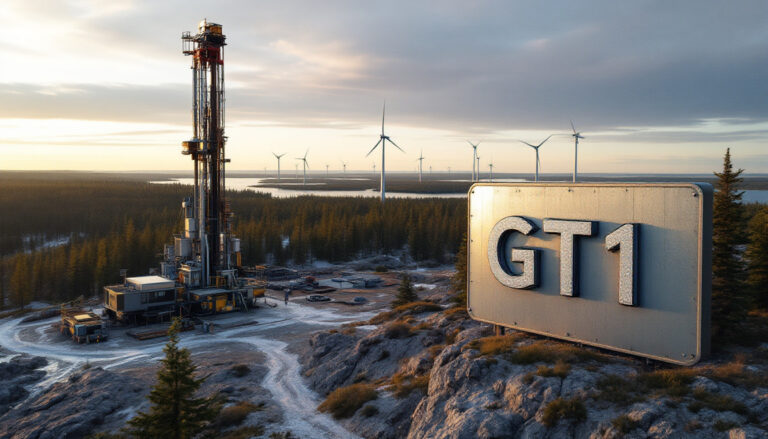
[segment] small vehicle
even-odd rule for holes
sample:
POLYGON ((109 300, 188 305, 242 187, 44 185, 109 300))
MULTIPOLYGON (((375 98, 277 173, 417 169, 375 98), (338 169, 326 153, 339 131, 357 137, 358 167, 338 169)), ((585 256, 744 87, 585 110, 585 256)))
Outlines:
POLYGON ((353 300, 354 303, 359 304, 365 303, 369 300, 367 298, 360 296, 356 297, 353 300))
POLYGON ((310 295, 306 297, 306 300, 310 302, 323 302, 332 301, 329 297, 321 295, 310 295))

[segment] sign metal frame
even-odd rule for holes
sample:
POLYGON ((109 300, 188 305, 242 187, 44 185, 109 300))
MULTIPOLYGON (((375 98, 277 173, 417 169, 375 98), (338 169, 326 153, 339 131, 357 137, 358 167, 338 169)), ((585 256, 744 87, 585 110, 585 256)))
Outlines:
MULTIPOLYGON (((467 304, 469 316, 479 321, 554 338, 680 365, 693 365, 709 354, 710 336, 712 202, 713 194, 712 186, 706 183, 476 183, 468 191, 467 270, 467 304), (695 247, 695 279, 687 279, 693 277, 693 266, 675 271, 675 267, 653 267, 652 274, 662 273, 675 281, 669 284, 688 285, 687 290, 657 299, 661 294, 654 290, 654 306, 672 299, 672 311, 658 307, 648 312, 651 317, 649 323, 662 321, 666 324, 658 327, 667 328, 675 324, 674 313, 678 313, 682 325, 688 325, 679 330, 686 332, 683 355, 672 355, 668 353, 646 352, 653 349, 641 349, 631 346, 604 342, 601 337, 586 337, 565 331, 548 330, 548 321, 537 327, 527 327, 512 319, 498 318, 499 311, 488 312, 491 305, 479 301, 491 301, 492 305, 509 306, 510 301, 500 300, 498 294, 517 294, 528 295, 522 301, 531 300, 532 308, 536 308, 536 300, 546 300, 545 304, 552 307, 553 319, 575 320, 575 316, 569 314, 567 300, 582 300, 578 297, 559 296, 552 292, 553 286, 559 291, 559 279, 551 279, 555 272, 560 273, 561 267, 549 267, 542 271, 540 266, 545 262, 536 260, 538 271, 537 276, 549 276, 546 291, 537 291, 539 285, 532 287, 515 288, 502 284, 490 268, 488 239, 498 238, 499 232, 490 230, 504 218, 518 217, 538 222, 539 229, 545 219, 604 222, 613 223, 609 230, 601 225, 598 236, 578 236, 578 240, 597 239, 602 249, 610 253, 603 239, 621 223, 615 221, 615 217, 634 216, 620 210, 628 205, 635 209, 642 208, 643 202, 638 203, 640 207, 624 201, 617 202, 615 193, 622 189, 648 197, 660 196, 654 191, 660 191, 664 206, 662 210, 665 214, 669 211, 673 220, 677 218, 679 209, 687 209, 678 216, 684 219, 667 230, 657 225, 644 225, 643 221, 637 221, 641 230, 647 229, 640 233, 641 239, 645 239, 647 245, 653 238, 653 243, 649 247, 658 252, 660 242, 664 244, 663 238, 672 237, 672 242, 685 242, 684 249, 672 249, 680 252, 676 256, 692 256, 694 244, 689 239, 694 231, 697 236, 695 247), (481 208, 477 204, 489 202, 489 190, 491 202, 508 191, 530 191, 526 199, 529 203, 519 208, 499 207, 494 206, 481 208), (601 218, 587 207, 591 204, 600 203, 601 191, 612 194, 604 203, 609 210, 612 203, 617 205, 619 213, 611 212, 612 221, 601 218), (691 201, 673 198, 683 196, 697 199, 696 206, 695 230, 690 230, 694 223, 691 201), (574 198, 584 194, 591 197, 583 208, 574 198), (547 209, 547 203, 561 202, 568 207, 547 209), (534 213, 526 210, 532 199, 532 204, 539 206, 534 213), (486 314, 497 314, 496 318, 476 312, 478 307, 484 309, 486 314), (568 211, 574 217, 564 218, 556 214, 568 211), (553 217, 542 213, 550 210, 556 212, 553 217), (647 237, 645 233, 661 234, 661 239, 657 236, 647 237), (686 293, 695 294, 695 298, 679 296, 686 293), (577 213, 583 210, 588 212, 583 218, 577 213), (696 311, 695 317, 691 314, 694 307, 696 311), (696 325, 694 336, 691 326, 696 325), (696 281, 695 290, 690 283, 696 281), (552 194, 554 199, 546 200, 552 194), (536 198, 543 195, 544 200, 536 198), (691 341, 695 338, 695 347, 691 341), (503 210, 503 215, 496 211, 503 210), (479 263, 480 267, 472 266, 479 263), (535 294, 541 294, 539 299, 535 294), (472 305, 477 305, 474 311, 472 305)), ((541 230, 536 230, 539 240, 533 239, 534 245, 520 248, 531 249, 541 246, 536 253, 549 252, 548 261, 550 265, 559 253, 557 245, 560 241, 560 236, 541 230), (543 238, 542 234, 550 235, 543 238)), ((640 306, 634 307, 621 304, 618 295, 618 273, 607 273, 607 269, 592 266, 589 273, 602 272, 604 278, 615 279, 617 288, 615 302, 617 315, 629 315, 627 309, 636 308, 638 312, 643 313, 643 298, 640 299, 640 306)), ((532 238, 535 233, 527 234, 515 232, 515 239, 518 244, 532 238)), ((626 331, 647 331, 649 336, 664 336, 652 332, 658 328, 647 328, 629 327, 626 331)), ((602 306, 601 310, 611 309, 602 293, 602 302, 592 297, 584 298, 602 306)), ((578 312, 584 314, 584 310, 594 304, 581 304, 578 312)), ((510 245, 513 251, 512 258, 522 253, 519 249, 510 245)), ((607 338, 615 340, 622 335, 611 334, 607 338)), ((672 343, 667 340, 660 340, 657 344, 672 343)), ((596 243, 591 243, 591 252, 595 251, 596 243)), ((510 203, 506 200, 498 200, 499 204, 510 203)), ((535 309, 537 315, 541 315, 542 309, 535 309)), ((660 259, 674 257, 669 255, 663 255, 660 259)), ((641 277, 645 274, 640 264, 641 277)), ((644 339, 642 345, 647 346, 648 341, 644 339)), ((555 322, 562 328, 563 322, 555 322)), ((615 322, 609 327, 615 330, 615 322)), ((633 340, 639 340, 635 332, 633 340)), ((517 259, 507 262, 522 262, 517 259)), ((578 315, 584 319, 589 315, 578 315)))

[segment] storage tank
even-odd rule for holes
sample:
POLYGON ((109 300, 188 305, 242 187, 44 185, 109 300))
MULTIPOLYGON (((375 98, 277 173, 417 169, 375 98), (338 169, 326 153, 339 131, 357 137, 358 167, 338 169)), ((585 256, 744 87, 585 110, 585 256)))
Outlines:
POLYGON ((184 258, 192 256, 191 239, 187 238, 175 238, 175 252, 176 256, 184 258))

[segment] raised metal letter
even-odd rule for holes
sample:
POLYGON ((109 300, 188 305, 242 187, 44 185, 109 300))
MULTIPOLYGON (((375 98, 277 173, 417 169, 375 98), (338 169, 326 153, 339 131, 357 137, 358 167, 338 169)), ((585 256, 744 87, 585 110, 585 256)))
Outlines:
POLYGON ((637 265, 638 255, 638 244, 639 226, 636 224, 624 224, 606 236, 605 241, 606 249, 610 251, 619 251, 620 272, 619 275, 619 303, 624 305, 637 306, 637 287, 638 269, 637 265))
POLYGON ((567 296, 578 296, 579 290, 579 273, 578 242, 574 237, 575 235, 584 236, 593 236, 597 231, 597 222, 587 221, 564 220, 552 219, 544 219, 543 224, 543 231, 549 233, 557 233, 561 235, 560 250, 560 295, 567 296))
POLYGON ((501 219, 493 228, 490 233, 488 249, 488 258, 491 270, 497 280, 507 287, 521 289, 534 288, 539 285, 539 261, 540 257, 539 250, 532 249, 516 248, 511 249, 509 257, 505 254, 506 243, 512 232, 516 231, 525 235, 529 235, 536 230, 536 226, 525 218, 514 216, 501 219), (515 276, 510 267, 510 263, 523 263, 523 273, 515 276))

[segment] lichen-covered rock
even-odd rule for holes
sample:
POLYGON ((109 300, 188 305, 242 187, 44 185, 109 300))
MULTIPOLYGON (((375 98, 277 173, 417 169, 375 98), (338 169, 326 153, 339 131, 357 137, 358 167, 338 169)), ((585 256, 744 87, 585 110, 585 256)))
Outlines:
POLYGON ((31 439, 76 438, 84 437, 97 427, 111 421, 125 422, 118 412, 142 404, 147 390, 142 382, 133 378, 94 367, 74 374, 66 380, 53 385, 45 391, 20 404, 0 417, 0 437, 15 439, 27 438, 31 439))

